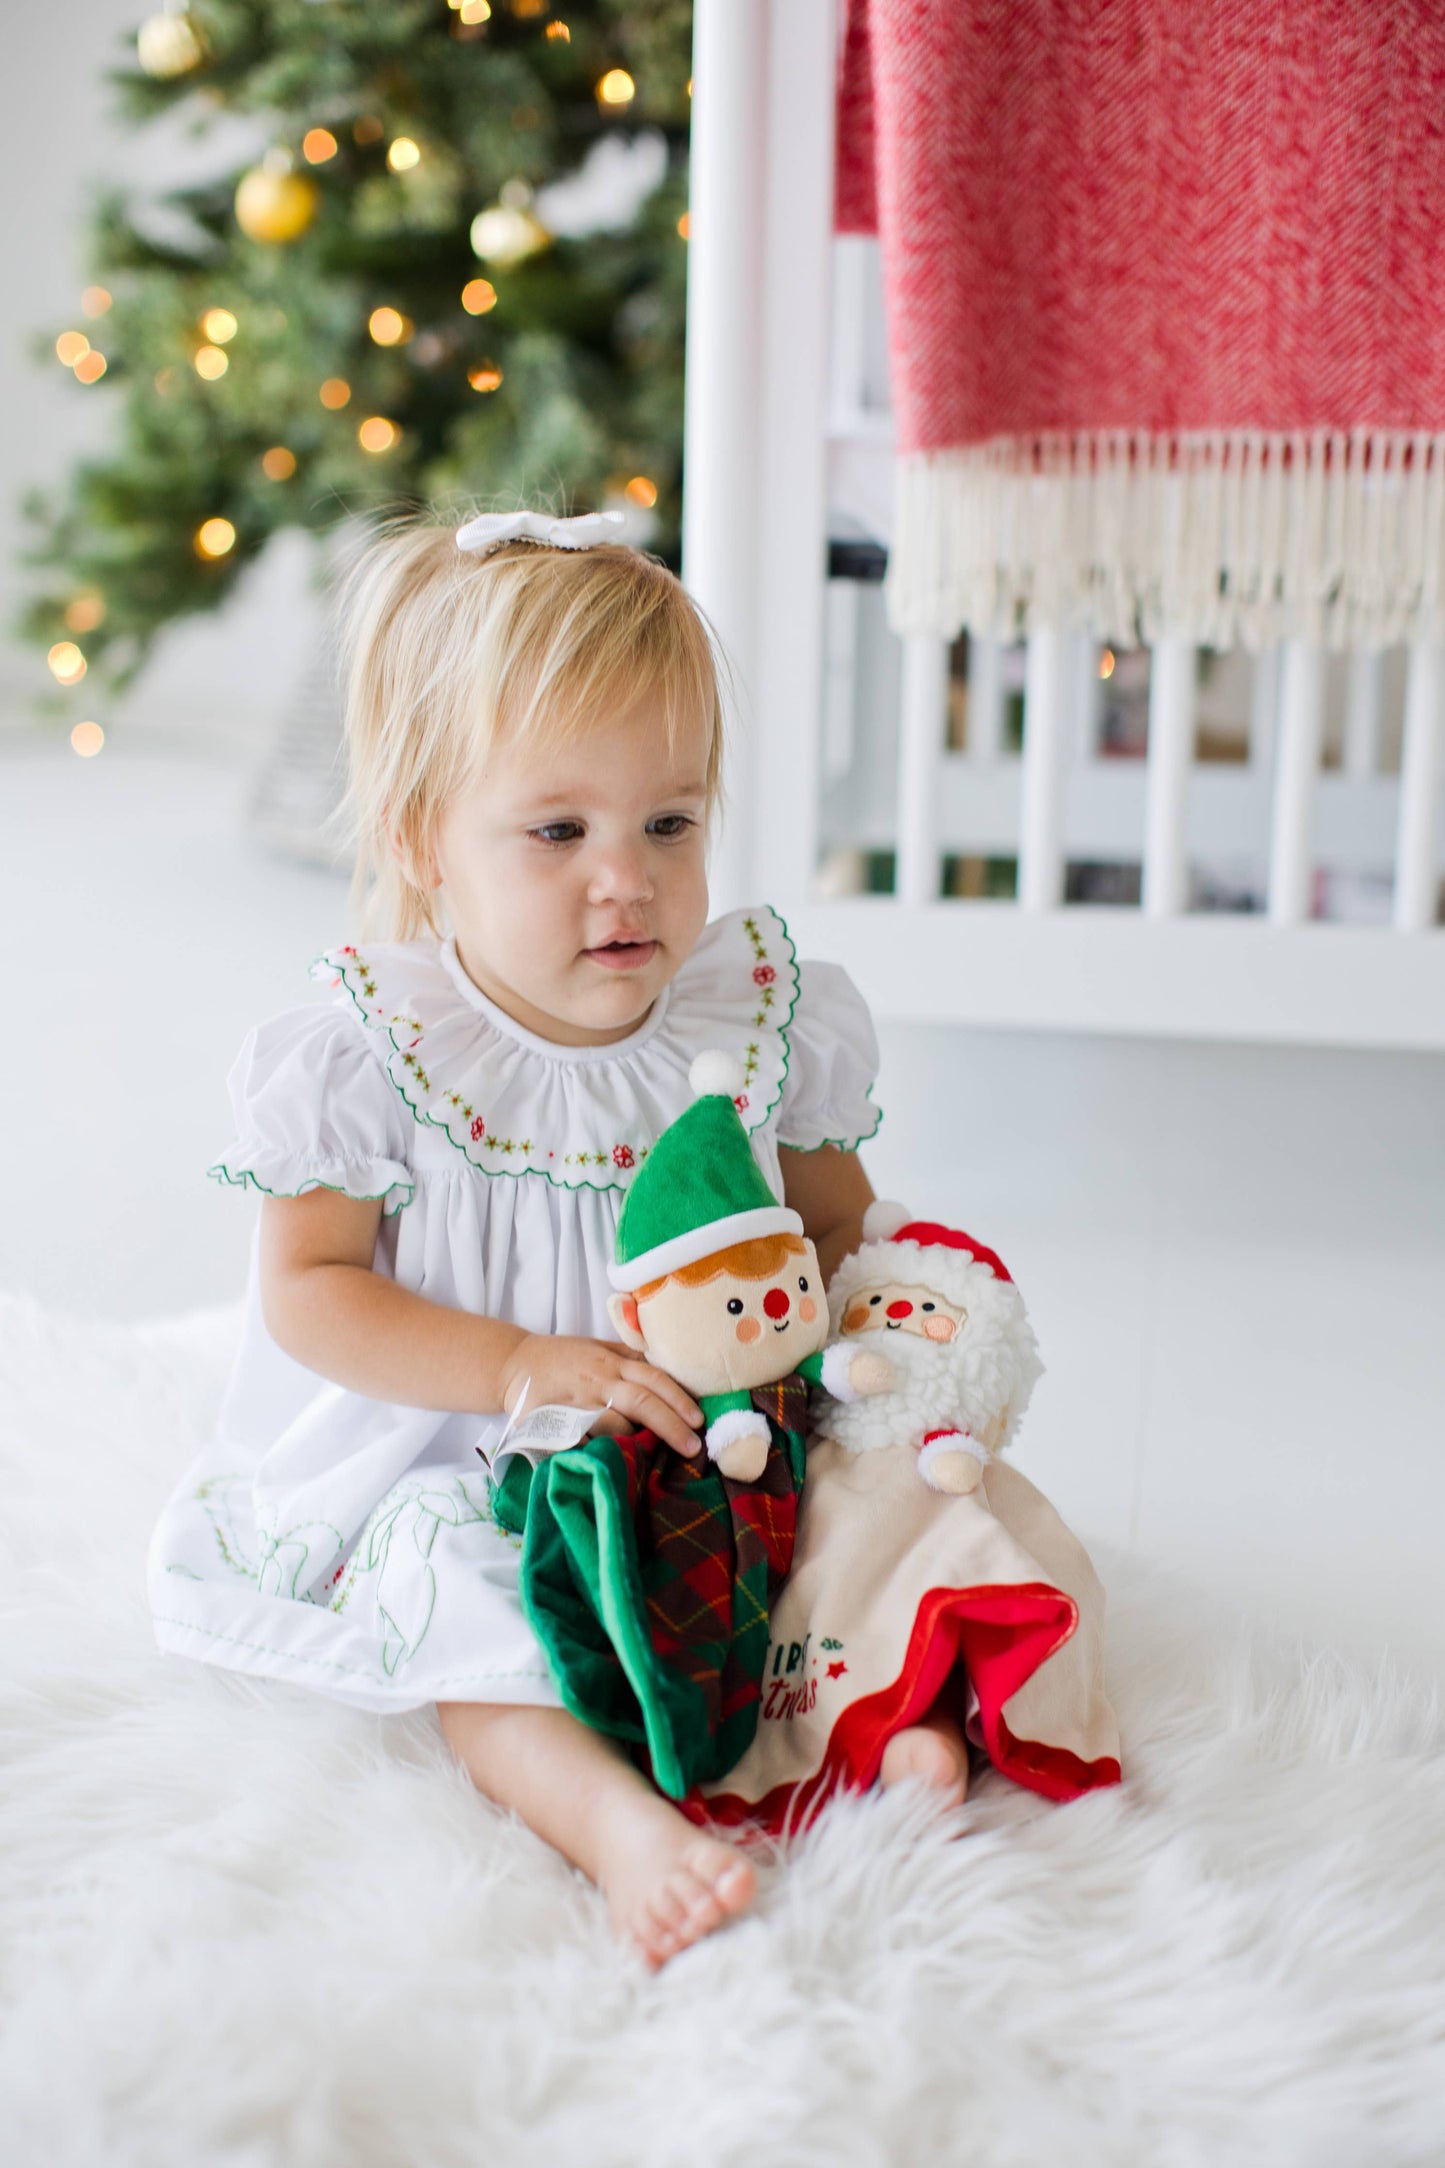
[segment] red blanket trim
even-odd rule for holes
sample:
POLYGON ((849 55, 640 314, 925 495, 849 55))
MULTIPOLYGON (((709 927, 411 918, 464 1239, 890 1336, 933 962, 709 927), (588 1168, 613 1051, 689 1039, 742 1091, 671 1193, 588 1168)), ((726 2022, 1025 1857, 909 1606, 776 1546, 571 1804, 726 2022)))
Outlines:
POLYGON ((1121 1766, 1112 1756, 1088 1763, 1064 1749, 1014 1737, 1003 1718, 1004 1704, 1077 1629, 1078 1608, 1067 1594, 1047 1583, 931 1590, 920 1605, 899 1678, 892 1685, 849 1706, 837 1721, 819 1771, 799 1784, 779 1786, 755 1804, 728 1793, 702 1799, 692 1793, 682 1806, 691 1819, 734 1827, 751 1822, 770 1834, 781 1834, 810 1820, 837 1790, 864 1790, 875 1780, 888 1740, 928 1714, 961 1656, 977 1696, 987 1750, 994 1765, 1013 1780, 1056 1802, 1120 1782, 1121 1766))

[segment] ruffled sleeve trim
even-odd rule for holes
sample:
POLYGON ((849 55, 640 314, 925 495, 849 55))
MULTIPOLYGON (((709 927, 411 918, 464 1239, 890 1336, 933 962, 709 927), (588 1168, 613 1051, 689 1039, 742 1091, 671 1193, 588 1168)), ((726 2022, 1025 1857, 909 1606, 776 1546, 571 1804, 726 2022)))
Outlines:
POLYGON ((876 1134, 883 1116, 872 1095, 880 1058, 875 1031, 866 1003, 845 970, 829 962, 812 961, 800 967, 800 991, 790 1031, 791 1063, 776 1127, 780 1147, 810 1153, 831 1146, 850 1152, 876 1134))
POLYGON ((246 1148, 239 1143, 206 1170, 212 1179, 237 1187, 253 1189, 269 1197, 295 1197, 322 1188, 361 1202, 382 1201, 383 1216, 391 1216, 413 1201, 415 1186, 409 1170, 399 1162, 386 1160, 317 1162, 309 1156, 246 1148))

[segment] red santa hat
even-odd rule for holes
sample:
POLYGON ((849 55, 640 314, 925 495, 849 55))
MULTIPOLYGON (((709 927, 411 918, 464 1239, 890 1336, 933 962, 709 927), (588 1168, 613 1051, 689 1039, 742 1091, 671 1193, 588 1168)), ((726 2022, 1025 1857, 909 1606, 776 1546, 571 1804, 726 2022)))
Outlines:
POLYGON ((1010 1274, 998 1253, 965 1233, 938 1222, 912 1218, 905 1205, 879 1199, 869 1206, 863 1219, 864 1244, 840 1263, 829 1284, 829 1296, 836 1318, 847 1298, 860 1289, 886 1279, 930 1285, 945 1298, 968 1307, 991 1282, 1010 1291, 1002 1306, 1009 1311, 1019 1305, 1010 1274))

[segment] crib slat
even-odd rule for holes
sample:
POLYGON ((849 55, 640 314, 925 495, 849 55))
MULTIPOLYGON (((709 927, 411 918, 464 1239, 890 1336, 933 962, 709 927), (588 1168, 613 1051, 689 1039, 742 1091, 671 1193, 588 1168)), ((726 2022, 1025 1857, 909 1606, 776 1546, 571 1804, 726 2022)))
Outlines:
POLYGON ((983 763, 995 763, 1004 752, 1005 722, 1005 698, 1003 676, 1003 644, 997 640, 981 636, 970 636, 968 653, 967 751, 970 759, 983 763))
POLYGON ((1323 733, 1325 658, 1323 647, 1300 638, 1284 642, 1281 674, 1277 761, 1274 792, 1267 913, 1274 924, 1284 926, 1302 923, 1310 917, 1312 877, 1311 826, 1313 792, 1320 764, 1323 733))
POLYGON ((1259 772, 1267 773, 1273 764, 1277 732, 1281 658, 1279 647, 1269 647, 1257 654, 1253 662, 1248 740, 1248 760, 1250 767, 1259 772))
POLYGON ((940 870, 936 834, 936 800, 948 694, 948 643, 929 635, 909 635, 903 641, 899 763, 898 833, 895 892, 900 902, 915 905, 936 901, 940 891, 940 870))
POLYGON ((1402 931, 1422 931, 1436 924, 1440 872, 1439 815, 1442 776, 1445 772, 1445 642, 1421 639, 1410 646, 1406 687, 1393 922, 1402 931))
POLYGON ((1344 727, 1343 764, 1346 773, 1354 777, 1372 776, 1378 771, 1379 763, 1384 684, 1384 655, 1382 651, 1361 649, 1350 656, 1344 727))
POLYGON ((1064 680, 1067 635, 1058 628, 1044 627, 1029 636, 1026 664, 1022 787, 1017 892, 1019 904, 1028 911, 1047 911, 1062 902, 1064 881, 1063 826, 1067 705, 1064 680))
POLYGON ((1184 842, 1185 793, 1193 749, 1196 652, 1193 643, 1172 635, 1155 641, 1151 657, 1142 907, 1151 918, 1171 918, 1183 912, 1187 898, 1187 873, 1184 842))

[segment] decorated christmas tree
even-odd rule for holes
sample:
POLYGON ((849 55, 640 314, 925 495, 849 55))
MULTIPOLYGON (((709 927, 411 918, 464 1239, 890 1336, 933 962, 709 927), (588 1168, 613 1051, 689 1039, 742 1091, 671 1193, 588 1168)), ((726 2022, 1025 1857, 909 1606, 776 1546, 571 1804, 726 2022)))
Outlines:
POLYGON ((137 123, 180 105, 201 129, 224 113, 255 116, 268 147, 248 169, 144 203, 107 195, 94 214, 81 312, 53 343, 80 396, 115 400, 113 446, 33 507, 38 591, 27 620, 61 686, 97 667, 112 684, 129 678, 169 621, 216 605, 278 528, 332 529, 347 517, 418 501, 505 504, 526 493, 574 511, 623 502, 644 522, 650 548, 675 556, 680 512, 691 0, 200 0, 140 25, 134 65, 115 80, 137 123))

